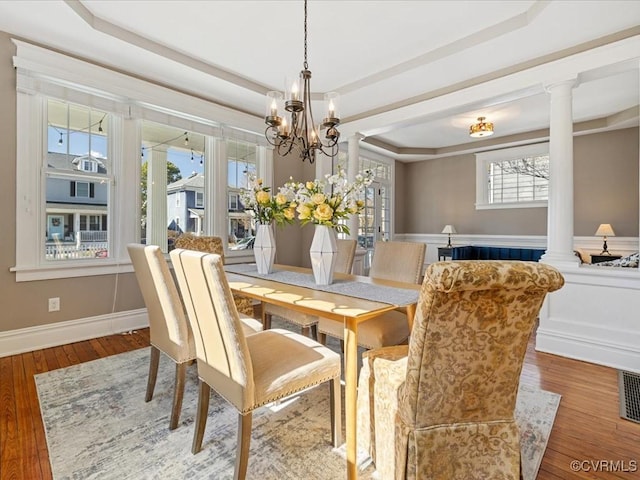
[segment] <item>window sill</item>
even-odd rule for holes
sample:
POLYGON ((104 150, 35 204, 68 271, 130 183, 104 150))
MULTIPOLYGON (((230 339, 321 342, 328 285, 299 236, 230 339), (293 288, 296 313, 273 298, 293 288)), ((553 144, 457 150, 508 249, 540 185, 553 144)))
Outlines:
POLYGON ((91 276, 133 272, 133 267, 129 260, 119 262, 111 260, 104 260, 99 263, 94 262, 78 264, 79 263, 61 265, 61 264, 37 266, 19 266, 11 267, 10 271, 16 273, 16 282, 20 282, 67 278, 91 276))
POLYGON ((504 209, 521 208, 533 208, 548 207, 548 201, 541 201, 539 202, 525 202, 503 203, 489 204, 485 204, 475 203, 476 210, 504 209))

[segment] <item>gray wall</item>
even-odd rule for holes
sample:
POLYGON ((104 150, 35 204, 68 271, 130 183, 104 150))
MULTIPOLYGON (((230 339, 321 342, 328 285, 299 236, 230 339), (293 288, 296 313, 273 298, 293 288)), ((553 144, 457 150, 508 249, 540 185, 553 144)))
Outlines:
POLYGON ((0 331, 5 331, 71 320, 140 308, 144 306, 135 278, 133 274, 120 274, 117 280, 115 275, 111 275, 15 283, 15 274, 8 270, 15 265, 16 183, 16 77, 11 58, 16 52, 8 34, 0 32, 0 117, 0 165, 2 173, 0 177, 0 190, 3 194, 0 204, 0 216, 3 220, 3 228, 0 228, 0 307, 2 311, 0 318, 0 331), (61 297, 61 311, 52 313, 47 312, 48 300, 51 297, 61 297))
MULTIPOLYGON (((446 224, 453 224, 459 233, 471 234, 522 235, 547 235, 547 208, 475 210, 475 155, 469 154, 401 165, 396 161, 396 171, 404 171, 396 179, 396 233, 440 233, 446 224)), ((575 236, 592 236, 600 223, 610 223, 618 236, 638 236, 639 201, 638 180, 638 127, 615 131, 574 137, 574 232, 575 236)))

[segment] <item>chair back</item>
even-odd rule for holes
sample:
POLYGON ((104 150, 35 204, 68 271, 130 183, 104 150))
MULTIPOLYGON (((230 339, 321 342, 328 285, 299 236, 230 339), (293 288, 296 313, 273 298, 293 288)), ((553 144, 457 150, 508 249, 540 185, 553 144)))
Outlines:
POLYGON ((516 398, 521 370, 529 338, 546 294, 561 288, 564 282, 562 275, 553 267, 541 263, 522 261, 462 261, 433 263, 428 268, 422 286, 409 345, 406 382, 399 395, 399 416, 404 424, 413 430, 436 425, 467 424, 474 422, 513 421, 516 398))
POLYGON ((336 263, 334 268, 334 272, 350 274, 353 266, 353 265, 357 244, 356 240, 348 239, 337 239, 337 248, 336 263))
POLYGON ((128 244, 127 249, 132 262, 137 280, 147 309, 150 329, 150 343, 179 363, 190 360, 195 359, 195 349, 193 341, 193 337, 186 318, 182 301, 164 256, 159 247, 154 245, 128 244))
POLYGON ((174 248, 170 255, 187 313, 188 319, 194 334, 199 376, 240 411, 245 411, 245 406, 253 403, 254 391, 253 368, 246 340, 241 323, 223 267, 222 257, 219 255, 174 248))
POLYGON ((224 263, 224 248, 222 238, 217 236, 197 236, 190 233, 185 233, 176 238, 175 243, 175 248, 191 250, 209 253, 217 254, 221 256, 224 263))
POLYGON ((369 273, 369 277, 409 283, 419 283, 422 273, 426 248, 426 243, 392 241, 386 242, 379 241, 375 242, 373 256, 369 273))

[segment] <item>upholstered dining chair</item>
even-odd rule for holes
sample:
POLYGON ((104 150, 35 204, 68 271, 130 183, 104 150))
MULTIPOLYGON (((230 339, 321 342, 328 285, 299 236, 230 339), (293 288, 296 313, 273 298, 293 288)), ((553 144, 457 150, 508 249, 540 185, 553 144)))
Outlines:
POLYGON ((519 434, 514 415, 520 375, 529 338, 547 293, 560 289, 564 282, 562 275, 553 267, 534 261, 472 261, 437 262, 428 267, 422 287, 409 345, 382 348, 365 352, 359 382, 357 405, 358 446, 368 451, 373 459, 379 476, 385 479, 494 479, 517 480, 521 470, 519 434))
MULTIPOLYGON (((222 238, 215 236, 197 236, 190 233, 184 233, 175 240, 175 248, 185 249, 209 253, 217 254, 221 256, 224 263, 224 248, 222 238)), ((240 313, 250 317, 254 317, 254 310, 252 301, 248 298, 234 295, 234 300, 236 304, 237 308, 240 313)))
MULTIPOLYGON (((393 241, 383 242, 375 242, 369 277, 408 283, 420 283, 426 249, 425 243, 393 241)), ((410 334, 409 323, 405 312, 399 311, 390 311, 385 314, 362 323, 358 327, 358 345, 367 349, 396 345, 406 342, 410 334)), ((324 344, 327 335, 342 339, 344 330, 343 325, 337 322, 326 319, 320 319, 318 323, 319 341, 324 344)))
MULTIPOLYGON (((263 304, 262 311, 262 320, 265 329, 271 328, 271 317, 275 315, 290 323, 296 324, 301 327, 301 333, 317 340, 317 324, 319 320, 318 316, 304 314, 281 306, 270 304, 263 304)), ((334 271, 340 273, 351 273, 353 265, 357 244, 356 240, 346 239, 337 239, 337 257, 334 271)))
POLYGON ((191 326, 194 333, 199 381, 199 393, 192 453, 200 452, 205 430, 211 387, 238 411, 238 438, 234 479, 245 479, 247 467, 252 423, 252 412, 257 408, 303 390, 326 382, 330 384, 332 440, 335 447, 341 445, 341 421, 340 356, 309 338, 286 330, 272 329, 245 336, 240 324, 237 311, 223 267, 222 259, 219 255, 176 249, 170 253, 191 326))
MULTIPOLYGON (((130 244, 127 247, 148 314, 151 346, 149 372, 145 400, 147 402, 151 401, 155 387, 161 351, 176 363, 174 393, 169 429, 174 429, 178 426, 184 391, 187 365, 196 359, 193 336, 186 317, 182 301, 164 256, 159 247, 154 245, 130 244)), ((252 318, 243 316, 243 326, 248 334, 261 329, 261 323, 252 318)))

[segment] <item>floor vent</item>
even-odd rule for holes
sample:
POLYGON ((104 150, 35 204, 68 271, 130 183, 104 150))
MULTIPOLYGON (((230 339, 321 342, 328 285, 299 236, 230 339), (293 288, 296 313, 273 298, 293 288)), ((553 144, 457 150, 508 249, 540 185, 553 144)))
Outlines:
POLYGON ((618 378, 619 382, 620 414, 621 417, 632 421, 640 423, 640 374, 632 373, 624 371, 618 371, 618 378))

